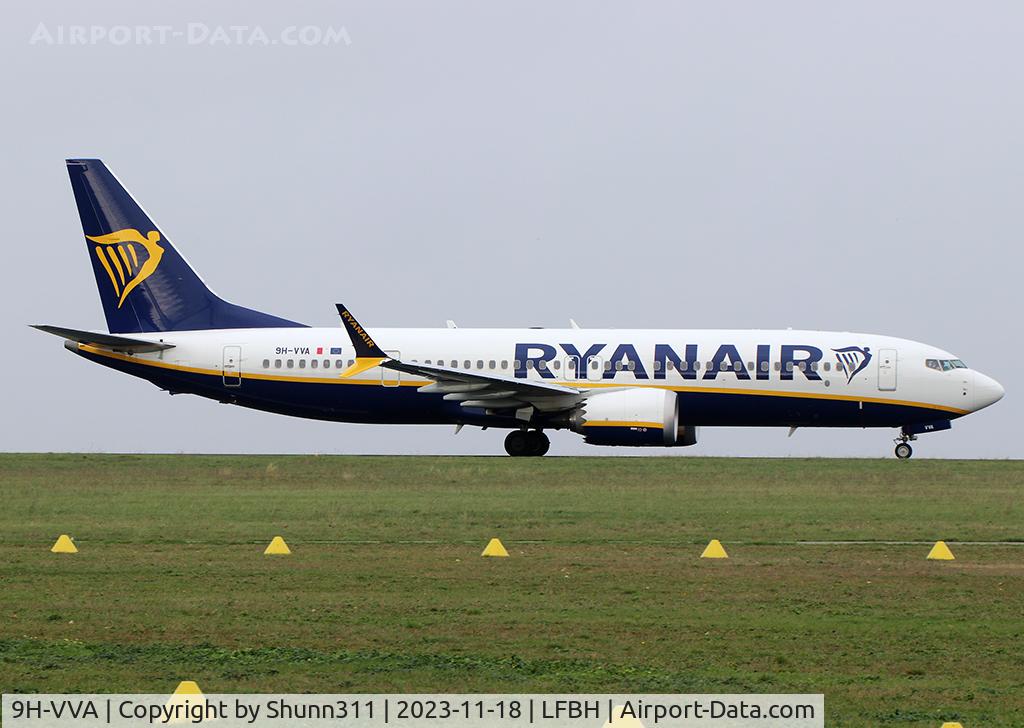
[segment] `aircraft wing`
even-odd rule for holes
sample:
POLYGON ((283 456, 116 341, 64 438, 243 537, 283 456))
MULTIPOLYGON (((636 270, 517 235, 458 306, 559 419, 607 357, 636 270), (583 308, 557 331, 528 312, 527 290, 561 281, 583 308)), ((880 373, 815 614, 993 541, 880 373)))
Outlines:
POLYGON ((529 381, 475 371, 455 369, 449 367, 388 359, 380 364, 381 367, 431 379, 435 383, 419 388, 419 392, 443 394, 446 400, 459 401, 463 406, 494 410, 533 407, 542 411, 554 411, 572 409, 583 399, 581 391, 570 386, 534 381, 529 381))
POLYGON ((119 352, 130 353, 139 353, 154 352, 174 348, 173 344, 148 341, 121 336, 46 325, 30 325, 34 328, 79 343, 87 344, 119 352))
POLYGON ((525 380, 478 371, 458 369, 444 366, 394 359, 381 350, 343 305, 337 304, 338 311, 356 350, 356 361, 340 376, 349 377, 376 366, 432 380, 434 382, 419 388, 419 392, 442 394, 446 400, 459 402, 462 406, 492 410, 516 410, 516 416, 528 420, 533 410, 550 411, 568 410, 577 406, 584 397, 580 390, 567 385, 525 380))

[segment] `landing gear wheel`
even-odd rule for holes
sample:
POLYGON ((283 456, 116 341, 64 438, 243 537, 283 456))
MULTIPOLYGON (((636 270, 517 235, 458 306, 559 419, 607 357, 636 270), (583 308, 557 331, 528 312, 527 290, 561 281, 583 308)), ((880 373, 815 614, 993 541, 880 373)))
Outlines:
POLYGON ((912 447, 906 443, 898 443, 895 448, 895 454, 897 458, 902 460, 909 459, 913 453, 912 447))
POLYGON ((507 435, 505 441, 506 452, 512 457, 531 456, 542 456, 548 452, 550 445, 549 438, 541 431, 533 431, 515 430, 507 435))
POLYGON ((529 455, 534 456, 542 456, 546 454, 550 447, 550 440, 543 432, 539 431, 528 432, 530 447, 529 455))
POLYGON ((525 456, 530 454, 531 446, 531 441, 528 432, 520 430, 514 430, 507 435, 504 442, 505 449, 508 455, 514 457, 525 456))

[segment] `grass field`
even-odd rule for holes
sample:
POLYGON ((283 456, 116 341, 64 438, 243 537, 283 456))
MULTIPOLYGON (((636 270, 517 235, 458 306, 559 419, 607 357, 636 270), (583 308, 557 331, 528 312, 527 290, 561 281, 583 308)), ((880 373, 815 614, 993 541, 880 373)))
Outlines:
POLYGON ((824 692, 829 726, 932 726, 958 719, 966 727, 1024 726, 1024 545, 962 542, 1024 542, 1024 462, 656 458, 464 458, 0 455, 0 687, 6 692, 171 692, 180 679, 195 679, 207 692, 400 691, 529 692, 824 692), (721 539, 732 558, 721 562, 696 558, 710 537, 721 539), (925 561, 931 541, 946 539, 958 558, 953 562, 925 561), (81 553, 55 556, 47 549, 60 532, 73 535, 81 553), (491 536, 502 538, 512 558, 484 560, 478 554, 491 536), (286 558, 261 555, 275 533, 284 536, 294 553, 286 558), (857 544, 806 544, 799 541, 851 541, 857 544))

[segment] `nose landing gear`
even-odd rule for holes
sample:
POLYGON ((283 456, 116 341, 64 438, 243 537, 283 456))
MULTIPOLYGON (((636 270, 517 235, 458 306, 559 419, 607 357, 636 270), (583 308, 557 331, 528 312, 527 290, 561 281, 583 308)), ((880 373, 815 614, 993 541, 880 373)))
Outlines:
POLYGON ((913 450, 909 442, 917 439, 916 435, 908 434, 905 430, 901 430, 899 435, 894 441, 897 443, 895 449, 895 456, 899 459, 903 460, 911 458, 913 450))
POLYGON ((540 430, 531 431, 521 430, 514 430, 507 435, 504 443, 507 454, 514 457, 531 456, 542 456, 548 452, 550 445, 549 438, 540 430))

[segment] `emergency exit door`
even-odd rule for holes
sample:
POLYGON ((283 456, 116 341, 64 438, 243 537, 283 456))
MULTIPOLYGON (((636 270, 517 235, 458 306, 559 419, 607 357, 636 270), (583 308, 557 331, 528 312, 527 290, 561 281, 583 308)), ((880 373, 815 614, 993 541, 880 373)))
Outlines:
POLYGON ((881 349, 878 353, 878 389, 881 391, 894 391, 897 387, 897 351, 894 349, 881 349))

